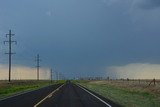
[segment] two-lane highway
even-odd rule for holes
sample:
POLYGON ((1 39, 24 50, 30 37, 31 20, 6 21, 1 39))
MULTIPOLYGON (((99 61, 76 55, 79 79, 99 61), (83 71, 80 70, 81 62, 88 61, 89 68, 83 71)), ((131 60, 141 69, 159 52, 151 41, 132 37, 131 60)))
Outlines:
POLYGON ((20 95, 3 100, 0 101, 0 107, 118 107, 120 106, 107 99, 79 85, 74 84, 70 82, 68 82, 64 84, 60 84, 43 88, 39 90, 34 91, 20 95))
POLYGON ((49 98, 40 103, 38 107, 118 107, 120 106, 108 100, 101 96, 93 94, 93 93, 86 89, 80 86, 73 84, 69 82, 70 83, 65 84, 62 88, 49 98))

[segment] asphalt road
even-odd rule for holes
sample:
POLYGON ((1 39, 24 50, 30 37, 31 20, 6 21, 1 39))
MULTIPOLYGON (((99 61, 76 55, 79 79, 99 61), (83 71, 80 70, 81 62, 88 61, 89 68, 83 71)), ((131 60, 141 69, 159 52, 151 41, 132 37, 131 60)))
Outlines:
POLYGON ((73 84, 73 83, 68 82, 65 84, 60 84, 43 88, 39 90, 35 91, 34 91, 17 96, 9 98, 5 100, 0 101, 0 107, 120 107, 120 106, 116 104, 109 100, 108 100, 101 96, 85 88, 78 85, 73 84))
POLYGON ((54 90, 61 85, 63 84, 58 84, 56 85, 50 86, 42 88, 38 90, 33 91, 23 94, 17 96, 11 97, 7 99, 3 100, 0 101, 0 107, 32 107, 47 95, 53 91, 54 90))
MULTIPOLYGON (((80 87, 76 85, 71 83, 68 83, 61 88, 53 95, 51 97, 46 99, 45 101, 41 102, 41 104, 37 107, 120 107, 120 106, 116 104, 111 101, 108 100, 101 96, 94 93, 95 96, 96 94, 96 97, 90 94, 80 87), (105 102, 103 102, 99 100, 103 100, 105 102), (98 97, 99 99, 95 98, 98 97), (108 105, 104 104, 107 103, 108 105)), ((91 92, 90 90, 89 92, 91 92)))

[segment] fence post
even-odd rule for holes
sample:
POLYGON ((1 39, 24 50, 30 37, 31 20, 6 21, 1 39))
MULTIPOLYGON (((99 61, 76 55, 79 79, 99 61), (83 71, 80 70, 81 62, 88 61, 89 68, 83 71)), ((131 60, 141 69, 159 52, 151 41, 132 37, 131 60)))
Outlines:
POLYGON ((156 79, 155 81, 155 77, 153 80, 155 86, 156 79))

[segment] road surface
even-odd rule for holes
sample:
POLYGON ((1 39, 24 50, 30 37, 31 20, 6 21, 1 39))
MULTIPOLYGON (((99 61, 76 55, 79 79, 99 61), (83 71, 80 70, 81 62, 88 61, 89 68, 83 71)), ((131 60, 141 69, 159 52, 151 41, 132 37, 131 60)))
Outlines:
POLYGON ((27 93, 12 97, 9 98, 4 100, 0 100, 0 107, 33 107, 33 105, 40 101, 42 99, 48 94, 52 92, 54 90, 62 84, 58 84, 56 85, 50 86, 43 88, 42 88, 38 90, 32 91, 27 93))
POLYGON ((0 102, 0 107, 120 107, 120 106, 108 100, 101 96, 96 94, 81 86, 73 84, 73 83, 68 82, 62 85, 59 85, 47 87, 40 90, 39 90, 22 95, 14 97, 1 101, 0 102))

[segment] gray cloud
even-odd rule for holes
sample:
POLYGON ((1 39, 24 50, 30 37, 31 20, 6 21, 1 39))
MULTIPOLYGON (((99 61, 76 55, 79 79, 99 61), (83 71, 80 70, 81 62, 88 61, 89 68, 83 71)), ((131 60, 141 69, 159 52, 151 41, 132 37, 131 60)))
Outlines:
MULTIPOLYGON (((2 44, 6 39, 5 35, 10 28, 15 34, 14 40, 18 41, 18 45, 13 45, 13 52, 18 53, 13 56, 13 64, 33 67, 35 66, 34 57, 38 52, 42 60, 41 65, 43 67, 52 68, 56 67, 56 71, 62 72, 66 77, 71 78, 77 76, 104 76, 105 67, 114 65, 118 65, 139 62, 160 63, 160 48, 159 50, 160 42, 160 30, 159 32, 160 24, 159 19, 160 17, 158 8, 154 9, 154 11, 146 11, 145 9, 141 9, 148 6, 154 8, 159 6, 159 1, 155 0, 104 0, 102 3, 102 0, 44 0, 17 0, 12 1, 4 0, 0 3, 0 35, 1 33, 0 42, 0 64, 4 64, 8 63, 8 56, 3 53, 8 51, 7 45, 2 44), (137 7, 141 4, 141 8, 137 7)), ((21 75, 14 78, 23 78, 21 75)), ((8 68, 4 72, 8 73, 8 68)), ((28 68, 24 71, 30 71, 28 68)), ((112 75, 115 75, 113 71, 112 75)))
POLYGON ((142 0, 140 1, 138 6, 143 9, 154 9, 160 7, 160 0, 142 0))

